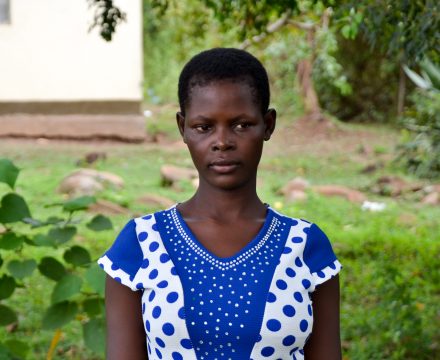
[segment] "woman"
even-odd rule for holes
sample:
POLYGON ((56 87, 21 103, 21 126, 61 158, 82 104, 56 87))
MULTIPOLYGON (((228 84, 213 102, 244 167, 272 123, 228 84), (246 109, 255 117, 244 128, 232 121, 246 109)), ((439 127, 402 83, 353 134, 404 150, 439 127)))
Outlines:
POLYGON ((259 199, 256 190, 257 171, 264 142, 269 140, 275 128, 276 111, 269 108, 269 85, 265 69, 255 57, 242 50, 218 48, 199 53, 182 70, 179 81, 180 112, 176 116, 178 129, 188 148, 199 175, 199 186, 193 197, 166 210, 132 220, 124 228, 113 245, 98 262, 108 274, 106 282, 107 344, 108 359, 308 359, 340 359, 339 314, 339 292, 338 273, 341 267, 325 234, 315 225, 303 220, 291 218, 278 213, 259 199))

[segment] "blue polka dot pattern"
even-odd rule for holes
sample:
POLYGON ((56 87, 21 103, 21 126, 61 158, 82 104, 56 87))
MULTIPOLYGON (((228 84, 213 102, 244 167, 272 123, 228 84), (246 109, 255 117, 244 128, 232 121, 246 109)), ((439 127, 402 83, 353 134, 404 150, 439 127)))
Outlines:
MULTIPOLYGON (((304 250, 314 232, 309 230, 311 224, 302 220, 288 218, 270 209, 271 220, 267 221, 257 237, 234 257, 223 259, 214 257, 198 243, 174 208, 135 219, 136 241, 141 252, 136 266, 120 266, 113 251, 110 258, 105 255, 97 262, 108 274, 133 290, 142 290, 142 308, 149 360, 162 359, 184 360, 245 359, 304 359, 303 347, 311 332, 313 321, 310 295, 318 285, 336 275, 341 267, 338 261, 321 260, 326 263, 320 268, 316 258, 312 259, 315 273, 310 270, 308 261, 304 250)), ((124 240, 121 250, 126 248, 128 240, 124 240)))
POLYGON ((269 292, 267 297, 267 301, 271 303, 275 302, 276 301, 276 297, 273 293, 269 292))
POLYGON ((155 241, 151 243, 149 247, 149 250, 152 252, 156 251, 159 247, 159 243, 155 241))
POLYGON ((173 352, 172 355, 172 359, 175 360, 183 360, 183 356, 181 354, 177 352, 173 352))
POLYGON ((148 268, 149 264, 149 260, 148 259, 144 259, 141 265, 141 268, 145 269, 148 268))
POLYGON ((144 241, 148 238, 148 233, 146 232, 142 232, 140 233, 139 233, 138 237, 139 241, 143 242, 144 241))
POLYGON ((175 331, 174 328, 174 326, 170 323, 165 323, 162 328, 162 329, 164 333, 165 334, 169 336, 173 335, 175 331))
POLYGON ((161 338, 157 337, 155 339, 157 344, 161 347, 163 348, 165 347, 165 343, 161 338))
POLYGON ((168 281, 164 280, 160 282, 157 284, 158 289, 159 288, 166 288, 168 285, 168 281))
POLYGON ((302 301, 303 303, 303 297, 301 293, 299 292, 295 292, 294 295, 295 300, 301 303, 302 301))
POLYGON ((300 325, 300 327, 301 331, 305 332, 306 331, 308 327, 308 323, 307 320, 301 320, 300 325))
POLYGON ((174 303, 178 298, 178 293, 176 292, 172 292, 168 294, 166 299, 168 303, 174 303))
POLYGON ((293 306, 289 305, 285 305, 283 308, 283 311, 284 315, 288 316, 289 317, 293 317, 295 314, 295 308, 293 306))
POLYGON ((261 354, 265 357, 269 357, 274 354, 275 350, 273 347, 267 346, 269 347, 264 347, 261 352, 261 354))
POLYGON ((170 258, 168 254, 164 253, 165 254, 161 254, 160 258, 160 262, 163 263, 165 263, 170 260, 170 258))
POLYGON ((157 319, 160 316, 161 312, 161 307, 159 306, 155 306, 153 309, 152 314, 153 318, 157 319))
POLYGON ((272 331, 275 332, 281 329, 281 325, 280 321, 273 319, 272 319, 267 322, 267 328, 272 331))
POLYGON ((181 343, 182 346, 186 349, 190 349, 192 348, 192 344, 190 340, 188 339, 182 339, 180 343, 181 343))
POLYGON ((295 277, 296 273, 295 272, 292 268, 288 267, 286 270, 286 274, 290 277, 295 277))
POLYGON ((290 346, 294 344, 295 342, 295 337, 293 335, 289 335, 285 337, 282 342, 284 346, 290 346))
POLYGON ((288 254, 292 252, 292 249, 288 247, 285 247, 283 251, 283 254, 288 254))
POLYGON ((156 279, 158 275, 158 271, 157 269, 153 269, 150 273, 149 275, 149 279, 154 280, 152 279, 156 279))
POLYGON ((303 285, 305 289, 306 289, 310 288, 311 284, 311 281, 307 279, 303 279, 302 282, 303 285))
POLYGON ((287 283, 283 280, 278 280, 276 281, 276 285, 279 289, 283 290, 287 289, 287 283))

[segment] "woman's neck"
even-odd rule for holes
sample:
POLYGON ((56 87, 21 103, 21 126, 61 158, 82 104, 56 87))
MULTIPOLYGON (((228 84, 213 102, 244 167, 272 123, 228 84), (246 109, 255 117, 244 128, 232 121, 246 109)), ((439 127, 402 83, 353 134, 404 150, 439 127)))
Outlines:
POLYGON ((242 188, 231 190, 227 190, 213 189, 208 186, 204 186, 204 184, 200 184, 199 188, 191 199, 179 205, 179 210, 182 214, 184 218, 202 220, 212 220, 225 223, 232 222, 237 219, 241 219, 245 218, 250 219, 264 218, 266 214, 266 207, 258 197, 255 186, 246 186, 242 188))

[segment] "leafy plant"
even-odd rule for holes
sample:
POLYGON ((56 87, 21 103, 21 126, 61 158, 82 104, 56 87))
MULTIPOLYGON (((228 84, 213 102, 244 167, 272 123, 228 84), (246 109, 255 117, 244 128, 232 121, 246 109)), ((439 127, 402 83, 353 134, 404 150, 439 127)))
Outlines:
POLYGON ((421 76, 407 67, 403 68, 410 79, 417 85, 418 89, 412 96, 412 100, 414 104, 414 108, 408 110, 403 119, 403 123, 406 129, 405 137, 403 142, 400 147, 399 160, 404 162, 405 166, 412 172, 421 177, 434 178, 440 177, 440 67, 433 64, 429 59, 426 58, 420 62, 421 76))
MULTIPOLYGON (((78 321, 82 324, 84 344, 96 353, 103 354, 104 346, 104 274, 93 259, 88 249, 82 245, 75 244, 81 220, 74 217, 77 213, 86 209, 96 200, 92 197, 82 197, 51 205, 60 207, 62 213, 60 217, 53 217, 43 220, 33 217, 25 199, 14 191, 17 178, 20 170, 9 159, 0 159, 0 182, 6 184, 10 191, 1 197, 0 222, 4 227, 0 231, 0 326, 20 326, 20 318, 25 316, 14 302, 14 295, 19 287, 20 291, 31 292, 34 284, 43 276, 53 282, 49 305, 41 316, 41 328, 55 332, 48 355, 49 359, 60 338, 61 329, 71 321, 78 321), (39 259, 29 257, 30 248, 44 248, 44 256, 39 259)), ((10 334, 8 339, 0 343, 0 358, 27 358, 27 343, 10 334)), ((96 215, 86 225, 91 231, 104 231, 112 228, 112 222, 102 215, 96 215)))

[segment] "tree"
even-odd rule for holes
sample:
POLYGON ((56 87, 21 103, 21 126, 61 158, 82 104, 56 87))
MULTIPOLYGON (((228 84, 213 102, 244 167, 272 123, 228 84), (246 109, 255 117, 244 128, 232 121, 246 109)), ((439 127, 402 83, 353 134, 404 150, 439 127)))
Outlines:
MULTIPOLYGON (((312 77, 312 72, 319 45, 316 34, 326 32, 340 32, 343 38, 354 39, 358 34, 364 37, 370 45, 370 50, 378 49, 394 59, 400 68, 400 75, 398 101, 398 113, 402 112, 405 95, 405 77, 402 66, 406 64, 413 65, 427 54, 435 61, 440 51, 440 38, 438 30, 440 26, 440 5, 434 0, 409 1, 405 0, 386 0, 382 1, 368 0, 300 0, 264 0, 260 1, 240 0, 233 1, 219 0, 198 0, 203 6, 213 11, 214 15, 224 30, 235 32, 237 39, 241 40, 243 48, 266 39, 275 32, 287 27, 295 27, 305 31, 310 50, 309 57, 297 62, 297 76, 304 102, 306 114, 312 115, 312 118, 322 118, 321 110, 312 77)), ((112 0, 88 0, 97 7, 95 25, 100 26, 102 36, 109 41, 119 22, 125 20, 125 15, 114 5, 112 0)), ((162 15, 170 5, 171 0, 147 0, 151 9, 159 9, 162 15)), ((371 50, 371 56, 375 55, 371 50)))
MULTIPOLYGON (((335 8, 335 18, 342 19, 350 13, 361 14, 362 20, 359 24, 359 32, 368 42, 372 50, 376 49, 395 60, 400 69, 397 108, 397 114, 401 114, 404 108, 405 90, 405 74, 403 68, 405 64, 412 66, 427 56, 431 57, 434 61, 439 60, 440 48, 440 3, 435 0, 412 1, 404 0, 385 0, 381 1, 369 0, 341 0, 335 8)), ((324 1, 329 6, 334 5, 335 1, 324 1)))

